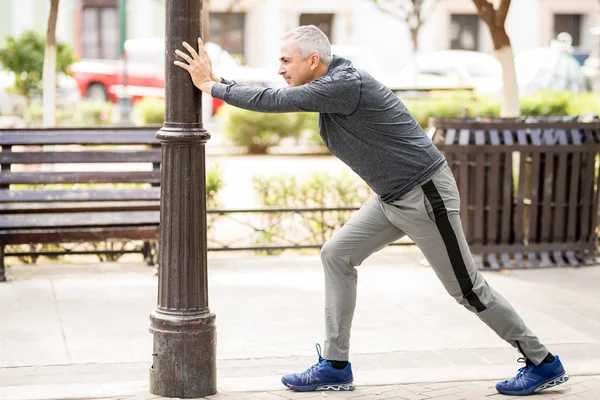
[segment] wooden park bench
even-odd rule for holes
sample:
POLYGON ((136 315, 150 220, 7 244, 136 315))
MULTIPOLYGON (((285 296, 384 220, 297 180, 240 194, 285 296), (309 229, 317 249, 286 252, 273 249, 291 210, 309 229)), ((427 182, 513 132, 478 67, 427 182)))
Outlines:
POLYGON ((67 254, 84 254, 140 252, 151 266, 155 261, 155 246, 159 230, 160 180, 161 148, 155 136, 159 127, 129 128, 28 129, 0 130, 0 281, 5 280, 5 256, 50 255, 55 252, 30 250, 10 253, 5 251, 7 245, 23 244, 72 243, 96 242, 110 240, 137 240, 144 242, 133 250, 102 250, 66 251, 67 254))

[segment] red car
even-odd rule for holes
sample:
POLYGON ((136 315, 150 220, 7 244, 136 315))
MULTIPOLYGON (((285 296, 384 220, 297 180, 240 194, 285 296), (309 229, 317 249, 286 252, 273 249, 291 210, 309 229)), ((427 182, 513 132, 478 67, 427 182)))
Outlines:
MULTIPOLYGON (((127 85, 127 93, 133 103, 146 97, 164 98, 165 75, 164 46, 164 38, 152 38, 150 39, 131 39, 125 42, 127 85)), ((122 61, 114 60, 104 60, 84 59, 71 65, 71 74, 76 80, 82 96, 100 101, 106 101, 117 102, 119 97, 123 92, 123 80, 124 70, 122 61)), ((219 46, 213 43, 206 43, 205 46, 210 55, 216 74, 235 80, 239 83, 269 86, 281 86, 283 81, 274 70, 268 70, 260 68, 251 68, 238 64, 230 54, 219 46)), ((213 99, 213 114, 223 102, 217 99, 213 99)))

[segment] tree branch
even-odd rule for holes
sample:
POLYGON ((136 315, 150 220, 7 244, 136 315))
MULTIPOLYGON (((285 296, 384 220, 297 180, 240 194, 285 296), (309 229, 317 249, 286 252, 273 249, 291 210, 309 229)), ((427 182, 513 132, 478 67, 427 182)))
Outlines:
POLYGON ((504 26, 505 22, 511 2, 511 0, 501 0, 501 1, 496 17, 496 19, 498 26, 504 26))
POLYGON ((379 8, 379 10, 387 14, 393 15, 407 22, 411 14, 407 9, 401 6, 394 7, 384 6, 383 4, 388 2, 374 1, 375 5, 379 8))
POLYGON ((473 4, 474 3, 478 11, 479 16, 488 24, 488 26, 492 27, 496 26, 496 17, 495 19, 496 14, 495 10, 492 5, 486 0, 473 0, 473 4))

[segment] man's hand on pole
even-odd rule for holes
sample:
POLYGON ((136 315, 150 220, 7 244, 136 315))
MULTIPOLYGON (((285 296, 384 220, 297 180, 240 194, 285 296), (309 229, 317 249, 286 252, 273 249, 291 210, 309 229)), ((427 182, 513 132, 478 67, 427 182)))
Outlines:
POLYGON ((190 75, 195 86, 197 87, 205 93, 211 94, 212 87, 215 83, 221 81, 212 73, 212 63, 204 46, 202 40, 198 37, 198 52, 186 42, 181 43, 190 54, 187 54, 179 50, 180 49, 175 50, 175 54, 187 62, 175 61, 174 64, 186 70, 190 75))

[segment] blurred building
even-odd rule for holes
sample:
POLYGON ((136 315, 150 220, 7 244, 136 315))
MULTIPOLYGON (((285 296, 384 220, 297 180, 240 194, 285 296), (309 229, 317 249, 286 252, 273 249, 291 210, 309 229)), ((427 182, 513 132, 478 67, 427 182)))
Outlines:
MULTIPOLYGON (((355 46, 370 55, 387 70, 395 70, 403 66, 412 56, 410 36, 405 24, 396 17, 383 13, 369 0, 210 0, 210 40, 219 44, 238 59, 251 66, 276 67, 281 34, 301 24, 314 24, 320 26, 329 36, 333 44, 355 46)), ((560 31, 568 32, 573 38, 576 56, 582 60, 589 55, 595 45, 589 29, 600 24, 600 3, 596 0, 521 0, 512 2, 507 22, 507 28, 515 52, 546 46, 560 31)), ((59 39, 70 44, 78 55, 85 58, 117 58, 119 37, 118 0, 60 0, 57 34, 59 39)), ((439 0, 420 32, 420 48, 422 52, 447 49, 465 49, 489 52, 493 50, 488 28, 479 20, 472 0, 439 0)), ((28 29, 45 32, 50 1, 37 0, 0 0, 0 38, 8 34, 16 35, 28 29)), ((165 33, 164 13, 166 0, 128 0, 128 38, 161 37, 165 33)))

